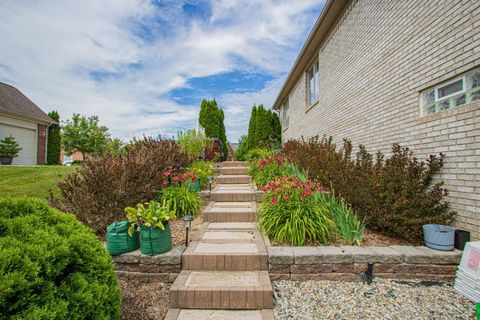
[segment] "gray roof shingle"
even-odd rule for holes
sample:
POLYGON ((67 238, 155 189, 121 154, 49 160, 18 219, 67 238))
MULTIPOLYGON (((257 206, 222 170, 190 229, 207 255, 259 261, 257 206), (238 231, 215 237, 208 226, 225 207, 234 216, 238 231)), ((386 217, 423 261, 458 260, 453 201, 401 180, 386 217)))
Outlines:
POLYGON ((21 115, 43 122, 55 123, 44 111, 43 111, 34 103, 16 88, 7 84, 0 82, 0 111, 4 111, 21 115))

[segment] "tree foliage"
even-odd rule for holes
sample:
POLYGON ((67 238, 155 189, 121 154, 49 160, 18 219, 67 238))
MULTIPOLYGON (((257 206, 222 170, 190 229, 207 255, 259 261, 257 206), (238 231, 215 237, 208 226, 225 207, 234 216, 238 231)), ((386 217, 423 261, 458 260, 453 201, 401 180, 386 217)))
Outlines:
POLYGON ((244 161, 246 160, 245 156, 247 151, 247 147, 248 139, 246 135, 242 135, 239 140, 239 145, 236 151, 235 152, 235 157, 237 161, 244 161))
POLYGON ((207 146, 209 142, 209 138, 206 137, 206 135, 199 132, 193 129, 194 130, 177 131, 177 138, 180 148, 186 153, 193 158, 198 159, 202 155, 202 151, 204 151, 207 146))
POLYGON ((77 151, 82 153, 85 160, 85 154, 92 154, 104 151, 107 145, 109 135, 107 127, 98 125, 99 120, 98 116, 92 116, 88 117, 78 114, 74 114, 71 120, 67 120, 62 127, 62 135, 61 137, 64 150, 67 154, 71 154, 77 151))
POLYGON ((61 139, 60 128, 60 119, 59 115, 57 111, 52 111, 47 115, 53 120, 57 123, 51 124, 48 129, 48 133, 47 156, 47 165, 56 165, 60 164, 61 139))
POLYGON ((258 106, 254 105, 252 108, 249 124, 246 146, 246 151, 248 151, 257 148, 267 148, 269 149, 276 148, 280 145, 281 139, 281 127, 278 115, 274 111, 265 109, 263 105, 258 106))
POLYGON ((210 138, 219 139, 222 143, 222 147, 221 151, 223 160, 225 159, 228 153, 226 131, 224 123, 224 113, 222 109, 218 107, 217 103, 215 99, 211 100, 204 99, 202 102, 200 111, 199 116, 199 122, 201 126, 205 129, 205 135, 210 138))

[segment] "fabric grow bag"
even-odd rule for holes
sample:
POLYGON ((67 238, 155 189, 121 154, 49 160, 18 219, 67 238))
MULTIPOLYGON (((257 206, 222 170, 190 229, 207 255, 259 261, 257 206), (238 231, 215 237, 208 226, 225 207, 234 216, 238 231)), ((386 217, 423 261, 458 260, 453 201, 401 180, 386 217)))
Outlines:
POLYGON ((451 227, 443 225, 433 224, 423 225, 424 237, 425 245, 432 249, 444 251, 450 251, 454 249, 454 241, 455 229, 451 227))
POLYGON ((119 222, 115 222, 111 224, 107 227, 107 250, 112 256, 118 255, 136 250, 139 248, 138 230, 137 226, 132 236, 129 236, 128 232, 131 222, 127 221, 121 221, 119 222))
POLYGON ((140 226, 140 249, 143 254, 152 256, 160 254, 168 251, 172 248, 171 231, 168 223, 164 224, 165 230, 161 230, 160 228, 156 228, 146 227, 143 225, 140 226))
POLYGON ((196 182, 189 181, 188 180, 186 184, 189 191, 196 192, 200 192, 201 190, 201 185, 199 179, 198 181, 198 178, 196 182))

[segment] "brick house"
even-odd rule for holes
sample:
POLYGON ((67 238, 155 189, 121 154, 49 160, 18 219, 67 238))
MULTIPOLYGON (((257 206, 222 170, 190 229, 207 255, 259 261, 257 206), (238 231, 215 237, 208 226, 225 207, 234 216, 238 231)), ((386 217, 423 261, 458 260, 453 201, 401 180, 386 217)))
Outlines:
POLYGON ((446 160, 440 179, 445 181, 452 209, 459 213, 454 226, 471 231, 473 239, 480 239, 480 2, 475 0, 455 1, 444 0, 434 1, 421 0, 401 1, 379 0, 328 0, 285 81, 272 107, 280 112, 284 141, 301 137, 332 136, 337 144, 341 144, 343 137, 352 140, 353 145, 364 144, 371 153, 380 150, 388 154, 394 142, 409 146, 420 160, 431 154, 446 153, 446 160))
POLYGON ((22 149, 18 157, 14 158, 12 164, 25 165, 44 165, 46 161, 47 147, 47 129, 50 124, 55 123, 51 118, 26 96, 17 89, 7 84, 0 82, 0 139, 12 135, 16 140, 22 149))

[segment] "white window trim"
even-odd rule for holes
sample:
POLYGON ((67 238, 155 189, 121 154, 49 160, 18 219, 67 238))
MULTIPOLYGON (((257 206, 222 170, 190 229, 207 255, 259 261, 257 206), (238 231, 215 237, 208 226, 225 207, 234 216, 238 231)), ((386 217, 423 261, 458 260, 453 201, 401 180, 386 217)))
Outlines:
POLYGON ((451 98, 451 97, 459 95, 463 93, 466 93, 466 75, 462 75, 453 79, 450 81, 441 84, 434 87, 435 97, 435 103, 451 98), (447 86, 453 83, 459 81, 457 80, 462 80, 462 90, 456 92, 446 96, 439 98, 438 95, 438 90, 443 87, 447 86))
POLYGON ((306 88, 307 94, 306 96, 307 102, 306 104, 307 106, 306 110, 308 111, 311 107, 317 104, 319 100, 319 80, 320 76, 319 69, 319 62, 318 58, 313 61, 308 69, 307 68, 306 75, 306 80, 307 84, 306 88), (316 98, 315 100, 311 102, 310 95, 310 81, 309 76, 310 70, 316 71, 314 69, 317 63, 318 80, 315 76, 315 72, 313 72, 314 86, 316 88, 315 92, 316 98))
POLYGON ((281 114, 281 118, 282 122, 281 122, 283 130, 287 129, 289 126, 289 114, 290 110, 289 105, 289 97, 287 97, 283 103, 282 105, 281 114), (285 104, 288 108, 286 113, 285 111, 285 104))
POLYGON ((437 104, 441 102, 456 97, 454 96, 466 95, 466 101, 464 104, 456 106, 450 106, 449 110, 461 106, 471 104, 469 103, 473 102, 468 100, 468 94, 473 90, 478 90, 470 87, 468 77, 470 74, 479 70, 479 68, 475 68, 470 70, 447 81, 442 82, 432 87, 420 91, 420 113, 421 117, 428 116, 441 112, 442 110, 431 113, 426 112, 426 106, 423 95, 425 92, 433 90, 434 92, 434 104, 437 104), (438 96, 438 91, 439 89, 457 81, 462 79, 463 83, 463 89, 456 92, 440 98, 438 96))

